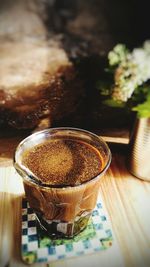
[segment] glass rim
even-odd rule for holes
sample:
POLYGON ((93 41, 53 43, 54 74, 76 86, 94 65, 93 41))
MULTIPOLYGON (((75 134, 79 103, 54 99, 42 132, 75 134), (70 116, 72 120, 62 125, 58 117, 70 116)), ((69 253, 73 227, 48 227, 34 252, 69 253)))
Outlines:
POLYGON ((89 183, 98 179, 104 173, 105 173, 110 165, 112 157, 109 147, 103 138, 87 130, 81 129, 82 128, 68 127, 52 127, 54 128, 49 128, 39 131, 36 132, 28 136, 21 141, 17 146, 14 153, 13 163, 16 170, 21 176, 24 180, 35 185, 44 189, 48 189, 48 188, 61 190, 68 189, 76 188, 84 186, 89 183), (64 186, 50 185, 40 183, 36 175, 22 164, 17 162, 17 154, 24 143, 36 136, 41 135, 47 132, 47 133, 51 133, 59 130, 64 132, 69 130, 77 133, 78 132, 92 137, 98 140, 105 148, 108 154, 108 158, 104 167, 97 175, 93 177, 89 180, 77 185, 62 185, 64 186))

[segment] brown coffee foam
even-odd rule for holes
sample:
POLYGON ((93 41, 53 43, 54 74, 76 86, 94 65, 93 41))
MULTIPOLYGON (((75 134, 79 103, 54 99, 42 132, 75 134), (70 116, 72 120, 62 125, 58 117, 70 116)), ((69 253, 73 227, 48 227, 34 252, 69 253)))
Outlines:
POLYGON ((90 145, 80 141, 70 140, 64 139, 66 140, 55 140, 47 141, 25 152, 23 158, 23 164, 33 172, 37 177, 39 181, 43 184, 49 185, 72 186, 81 184, 84 182, 89 180, 95 176, 97 176, 103 167, 103 163, 102 158, 98 150, 90 145))

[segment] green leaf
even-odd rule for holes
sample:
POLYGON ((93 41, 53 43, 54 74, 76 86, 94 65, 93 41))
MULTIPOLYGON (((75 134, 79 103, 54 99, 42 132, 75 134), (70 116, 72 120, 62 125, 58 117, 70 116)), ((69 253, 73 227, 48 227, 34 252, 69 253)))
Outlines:
POLYGON ((103 101, 104 104, 111 107, 122 108, 126 107, 125 106, 125 103, 121 101, 117 101, 113 99, 107 99, 103 101))
POLYGON ((146 117, 150 117, 150 92, 147 97, 147 99, 144 103, 140 104, 139 104, 136 106, 132 108, 132 110, 137 112, 138 117, 142 118, 143 117, 148 118, 146 117))

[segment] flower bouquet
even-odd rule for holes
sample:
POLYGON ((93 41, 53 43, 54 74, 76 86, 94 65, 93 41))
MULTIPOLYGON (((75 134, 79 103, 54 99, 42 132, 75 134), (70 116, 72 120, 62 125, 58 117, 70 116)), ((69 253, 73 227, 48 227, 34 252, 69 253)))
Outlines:
POLYGON ((104 104, 112 107, 125 108, 132 111, 137 112, 137 117, 150 117, 150 41, 145 41, 142 47, 133 49, 133 51, 129 51, 125 45, 121 44, 116 45, 113 50, 108 53, 108 64, 105 70, 106 76, 108 78, 103 81, 98 81, 98 88, 103 100, 102 100, 104 104))

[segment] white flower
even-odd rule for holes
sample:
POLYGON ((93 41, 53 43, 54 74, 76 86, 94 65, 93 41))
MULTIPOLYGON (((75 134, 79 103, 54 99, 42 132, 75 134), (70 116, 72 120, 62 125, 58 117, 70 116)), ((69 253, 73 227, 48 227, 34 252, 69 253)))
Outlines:
MULTIPOLYGON (((149 79, 150 79, 150 41, 146 41, 143 46, 143 48, 138 48, 134 49, 131 53, 128 52, 125 57, 122 57, 122 60, 118 66, 115 72, 115 86, 114 86, 112 95, 114 99, 126 102, 132 95, 134 91, 137 87, 141 85, 149 79)), ((116 51, 115 47, 113 51, 116 51)))

